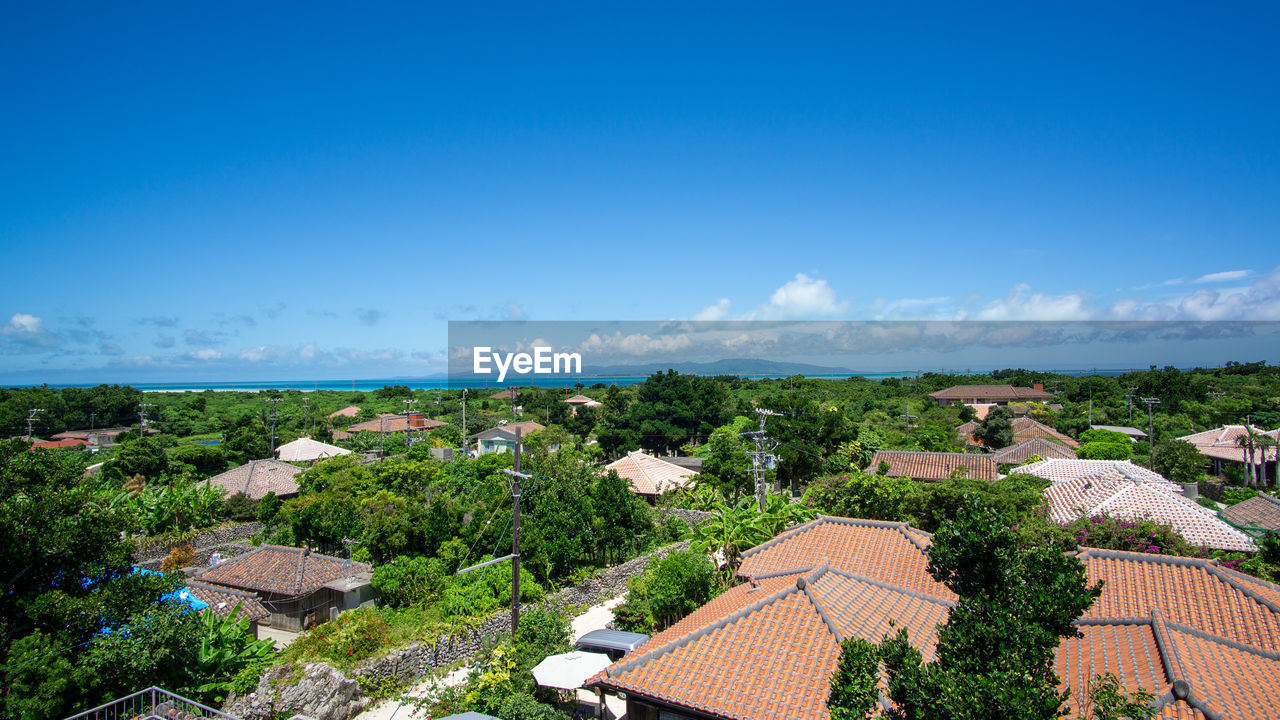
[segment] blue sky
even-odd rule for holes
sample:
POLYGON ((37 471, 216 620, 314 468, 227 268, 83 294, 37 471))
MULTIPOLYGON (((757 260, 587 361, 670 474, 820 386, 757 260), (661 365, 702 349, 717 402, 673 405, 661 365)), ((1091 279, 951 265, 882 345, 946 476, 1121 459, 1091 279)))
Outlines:
POLYGON ((447 320, 530 318, 540 320, 697 318, 1280 319, 1280 96, 1276 70, 1280 7, 1274 4, 1084 3, 1067 6, 918 4, 902 10, 871 5, 750 3, 309 4, 15 4, 0 27, 1 234, 7 271, 0 289, 0 382, 38 382, 381 377, 441 371, 447 320))

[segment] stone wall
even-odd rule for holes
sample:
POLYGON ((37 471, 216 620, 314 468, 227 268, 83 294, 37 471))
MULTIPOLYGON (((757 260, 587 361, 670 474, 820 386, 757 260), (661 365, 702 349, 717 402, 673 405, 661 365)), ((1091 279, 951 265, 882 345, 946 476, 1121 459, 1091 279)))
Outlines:
POLYGON ((665 521, 666 517, 671 516, 678 517, 685 521, 691 529, 700 525, 715 515, 709 512, 680 508, 658 508, 655 513, 656 515, 655 521, 659 523, 665 521))
MULTIPOLYGON (((403 683, 410 682, 431 668, 445 666, 474 655, 487 644, 495 644, 503 635, 510 635, 510 610, 501 610, 487 617, 477 628, 456 631, 452 637, 445 635, 437 637, 434 642, 417 643, 397 649, 385 656, 372 659, 353 670, 351 676, 357 678, 367 676, 380 679, 394 679, 403 683)), ((689 541, 671 544, 622 564, 597 571, 592 578, 578 585, 566 588, 547 597, 542 604, 560 607, 570 614, 576 614, 578 608, 596 605, 624 593, 629 580, 642 574, 652 561, 666 557, 671 551, 688 549, 689 541)))
MULTIPOLYGON (((210 552, 218 546, 227 543, 245 540, 264 529, 262 523, 256 522, 247 522, 215 528, 198 533, 191 539, 190 544, 196 551, 206 550, 210 552)), ((167 543, 159 543, 148 547, 139 549, 133 553, 133 557, 135 564, 162 560, 169 552, 171 546, 167 543)))
MULTIPOLYGON (((372 701, 359 687, 359 681, 367 677, 375 685, 391 682, 408 686, 433 668, 446 666, 473 656, 487 645, 495 644, 510 632, 510 610, 501 610, 487 617, 476 627, 459 629, 451 635, 441 635, 430 642, 414 643, 369 660, 346 674, 324 663, 311 663, 300 668, 290 665, 273 666, 263 675, 254 691, 242 697, 229 697, 222 711, 245 720, 267 720, 297 714, 320 720, 349 720, 364 710, 372 701)), ((595 605, 626 592, 628 580, 642 574, 653 560, 665 558, 671 551, 688 549, 689 541, 671 544, 622 564, 597 571, 589 580, 550 595, 541 603, 560 607, 575 615, 581 607, 595 605)))

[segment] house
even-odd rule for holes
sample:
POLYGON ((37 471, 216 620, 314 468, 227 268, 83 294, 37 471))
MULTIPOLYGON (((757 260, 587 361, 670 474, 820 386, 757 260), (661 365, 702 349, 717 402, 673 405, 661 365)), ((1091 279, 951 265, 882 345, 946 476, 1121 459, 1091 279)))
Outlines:
MULTIPOLYGON (((116 445, 118 436, 134 429, 129 427, 112 427, 84 430, 70 430, 51 435, 52 440, 78 439, 85 440, 88 444, 100 447, 116 445)), ((151 435, 156 434, 160 431, 151 428, 146 428, 146 434, 151 435)))
POLYGON ((493 394, 487 398, 491 400, 515 400, 518 395, 517 388, 507 388, 493 394))
MULTIPOLYGON (((1079 443, 1072 438, 1045 424, 1028 417, 1016 417, 1011 420, 1015 445, 1033 438, 1041 438, 1061 443, 1071 448, 1079 448, 1079 443)), ((974 435, 980 425, 977 421, 970 421, 957 427, 957 434, 973 445, 983 446, 974 435)))
POLYGON ((350 454, 352 451, 314 440, 308 437, 304 437, 282 445, 276 449, 276 457, 281 460, 289 462, 312 462, 320 459, 350 454))
POLYGON ((344 430, 333 430, 332 435, 334 440, 342 440, 347 439, 362 431, 384 433, 427 432, 446 425, 448 423, 428 418, 422 413, 412 413, 408 415, 392 413, 381 413, 377 418, 351 425, 344 430))
POLYGON ((956 470, 963 470, 967 477, 979 479, 994 480, 998 477, 998 464, 991 455, 958 453, 905 451, 877 451, 866 471, 878 474, 881 463, 888 463, 889 469, 886 475, 890 477, 908 477, 915 480, 934 481, 948 479, 956 470))
POLYGON ((254 594, 195 580, 187 580, 186 591, 207 605, 218 616, 224 618, 232 616, 233 611, 236 618, 247 618, 250 623, 250 631, 254 639, 258 639, 258 624, 269 617, 269 613, 254 594))
POLYGON ((1280 531, 1280 499, 1264 493, 1260 493, 1254 497, 1220 511, 1220 516, 1229 523, 1259 537, 1264 533, 1280 531))
POLYGON ((1095 424, 1090 426, 1091 429, 1115 432, 1127 435, 1132 441, 1145 440, 1147 437, 1147 433, 1139 429, 1125 426, 1121 426, 1099 425, 1095 424))
POLYGON ((205 481, 209 485, 222 488, 228 496, 241 493, 254 500, 259 500, 273 492, 277 497, 286 498, 297 495, 300 490, 295 477, 302 472, 302 468, 277 460, 265 459, 250 462, 214 476, 205 481))
POLYGON ((1011 402, 1043 402, 1054 398, 1053 393, 1045 391, 1042 384, 1036 384, 1029 388, 1006 385, 959 385, 928 394, 941 406, 956 404, 978 405, 983 404, 1006 405, 1011 402))
MULTIPOLYGON (((518 428, 522 438, 533 432, 545 429, 542 424, 531 421, 523 421, 521 422, 504 424, 479 433, 474 436, 477 456, 497 452, 513 452, 516 444, 516 432, 518 428)), ((558 446, 549 449, 558 449, 558 446)))
POLYGON ((1077 459, 1077 453, 1069 447, 1038 437, 1034 437, 993 453, 992 456, 999 465, 1018 465, 1034 457, 1038 457, 1042 459, 1077 459))
MULTIPOLYGON (((628 717, 637 720, 773 720, 829 720, 826 701, 843 640, 854 636, 875 642, 902 628, 927 662, 935 657, 938 624, 946 621, 958 598, 926 571, 931 535, 901 523, 821 517, 744 553, 738 574, 742 581, 589 680, 587 686, 607 693, 625 693, 628 717)), ((1083 548, 1073 553, 1085 566, 1089 582, 1103 581, 1102 595, 1076 624, 1082 637, 1065 639, 1056 650, 1055 669, 1064 689, 1071 689, 1069 716, 1083 719, 1089 681, 1097 674, 1114 673, 1126 689, 1144 689, 1154 694, 1156 711, 1162 718, 1280 718, 1280 587, 1218 566, 1217 561, 1083 548)), ((881 689, 881 706, 889 701, 881 689)))
POLYGON ((698 472, 639 451, 632 451, 625 456, 605 466, 604 471, 613 471, 627 481, 632 491, 652 502, 659 495, 673 490, 689 488, 691 484, 690 479, 698 472))
POLYGON ((563 402, 575 407, 587 405, 588 406, 594 402, 591 398, 580 394, 578 394, 564 400, 563 402))
POLYGON ((1160 474, 1135 464, 1130 461, 1065 459, 1048 459, 1017 468, 1018 474, 1032 474, 1055 483, 1106 475, 1128 478, 1139 482, 1166 483, 1170 482, 1160 474))
MULTIPOLYGON (((1207 458, 1215 475, 1222 475, 1228 463, 1238 464, 1243 468, 1249 461, 1248 450, 1236 443, 1249 432, 1245 425, 1227 425, 1214 429, 1177 438, 1192 444, 1207 458)), ((1277 457, 1280 447, 1272 447, 1265 451, 1255 446, 1253 454, 1253 464, 1259 468, 1261 478, 1277 478, 1277 457)), ((1263 431, 1251 426, 1256 435, 1263 435, 1275 442, 1280 442, 1280 430, 1263 431)))
POLYGON ((298 631, 329 620, 339 612, 371 603, 375 596, 370 582, 372 567, 366 564, 314 553, 307 549, 270 545, 263 545, 243 554, 228 559, 199 572, 195 577, 199 582, 255 593, 269 614, 266 624, 279 629, 298 631))
MULTIPOLYGON (((1249 536, 1220 519, 1216 514, 1183 495, 1183 487, 1152 473, 1155 478, 1130 472, 1126 467, 1133 464, 1110 461, 1095 461, 1093 471, 1054 483, 1044 490, 1051 519, 1060 524, 1068 524, 1084 517, 1108 516, 1129 521, 1148 519, 1171 526, 1176 533, 1193 545, 1232 552, 1255 552, 1257 547, 1249 536)), ((1030 473, 1042 476, 1055 474, 1051 472, 1041 474, 1038 469, 1030 473)), ((1078 465, 1081 461, 1059 461, 1063 463, 1078 465)), ((1048 461, 1036 465, 1053 464, 1048 461)))
POLYGON ((81 448, 89 445, 87 440, 75 438, 56 440, 46 441, 37 441, 32 443, 31 448, 59 449, 60 448, 81 448))
POLYGON ((362 408, 352 405, 328 414, 326 417, 330 419, 339 418, 355 418, 360 412, 362 408))

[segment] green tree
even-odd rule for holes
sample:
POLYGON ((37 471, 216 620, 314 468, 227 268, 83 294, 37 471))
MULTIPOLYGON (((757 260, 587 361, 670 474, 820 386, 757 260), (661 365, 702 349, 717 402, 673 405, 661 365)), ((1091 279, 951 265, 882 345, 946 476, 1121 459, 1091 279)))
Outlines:
POLYGON ((1014 444, 1014 433, 1012 425, 1012 416, 1008 409, 1002 406, 991 407, 986 416, 979 424, 974 434, 976 438, 984 447, 995 450, 1004 448, 1014 444))
POLYGON ((879 700, 878 685, 878 674, 880 659, 880 647, 861 638, 853 637, 844 640, 841 645, 841 652, 837 667, 830 680, 830 689, 827 704, 831 720, 863 720, 870 717, 879 700))
POLYGON ((885 639, 879 648, 889 679, 889 694, 895 706, 888 715, 903 720, 976 720, 996 717, 1014 720, 1046 720, 1059 717, 1070 691, 1061 691, 1053 666, 1056 647, 1063 638, 1080 636, 1073 624, 1101 593, 1101 584, 1088 585, 1084 564, 1051 545, 1021 548, 1007 518, 991 508, 971 502, 938 530, 930 547, 929 574, 959 596, 947 622, 939 627, 935 659, 925 665, 920 651, 911 645, 905 630, 885 639))
POLYGON ((740 494, 752 492, 749 470, 751 466, 748 454, 748 450, 741 433, 750 426, 750 420, 746 418, 737 418, 732 422, 714 430, 710 435, 708 443, 708 451, 700 474, 707 477, 698 479, 700 483, 706 480, 722 494, 736 499, 740 494))
POLYGON ((1169 480, 1179 483, 1190 483, 1199 481, 1207 466, 1207 460, 1193 444, 1180 440, 1168 440, 1156 446, 1153 460, 1153 468, 1169 480))
POLYGON ((143 437, 125 443, 110 462, 110 467, 105 471, 114 476, 126 477, 138 474, 154 482, 169 468, 169 457, 153 437, 143 437))

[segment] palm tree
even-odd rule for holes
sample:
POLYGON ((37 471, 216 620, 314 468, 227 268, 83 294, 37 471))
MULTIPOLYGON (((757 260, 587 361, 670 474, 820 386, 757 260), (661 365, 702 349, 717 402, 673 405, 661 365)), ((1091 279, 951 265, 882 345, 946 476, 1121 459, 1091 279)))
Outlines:
POLYGON ((1257 445, 1258 432, 1247 422, 1244 426, 1244 433, 1236 437, 1235 441, 1236 445, 1244 449, 1245 463, 1245 470, 1244 477, 1247 487, 1257 487, 1257 480, 1256 467, 1254 463, 1254 452, 1257 445))
POLYGON ((1267 487, 1266 467, 1268 452, 1271 448, 1278 448, 1277 453, 1280 453, 1280 443, 1275 439, 1263 433, 1259 433, 1255 441, 1259 452, 1259 459, 1258 468, 1260 483, 1262 487, 1267 487))

